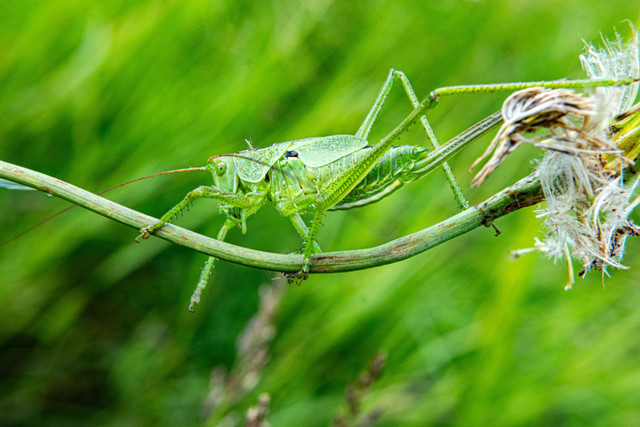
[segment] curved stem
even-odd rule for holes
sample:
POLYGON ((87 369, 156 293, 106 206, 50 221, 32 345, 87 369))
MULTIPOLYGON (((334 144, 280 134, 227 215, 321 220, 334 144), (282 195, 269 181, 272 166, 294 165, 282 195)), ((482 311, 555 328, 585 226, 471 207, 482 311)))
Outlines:
MULTIPOLYGON (((539 181, 536 175, 532 174, 498 193, 485 201, 439 223, 415 233, 372 248, 365 249, 322 253, 312 256, 311 273, 325 273, 351 271, 370 268, 395 262, 414 256, 442 243, 483 225, 487 226, 495 219, 518 209, 536 204, 543 199, 539 181)), ((136 229, 155 223, 157 219, 120 205, 53 177, 12 164, 0 161, 0 177, 43 191, 69 201, 113 220, 136 229)), ((303 260, 303 255, 288 255, 259 251, 234 245, 201 235, 174 225, 168 224, 153 235, 185 247, 228 261, 252 267, 283 272, 296 272, 300 270, 303 260)))

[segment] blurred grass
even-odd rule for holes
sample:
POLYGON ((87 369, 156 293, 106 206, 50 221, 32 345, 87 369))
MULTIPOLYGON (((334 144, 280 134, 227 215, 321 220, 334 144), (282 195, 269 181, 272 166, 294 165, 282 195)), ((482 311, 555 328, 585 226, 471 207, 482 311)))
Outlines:
MULTIPOLYGON (((355 132, 391 67, 405 71, 419 95, 442 85, 581 77, 578 59, 583 39, 597 42, 599 30, 611 36, 613 25, 626 35, 626 18, 640 25, 640 16, 633 2, 553 1, 336 2, 321 0, 304 2, 196 1, 87 2, 54 0, 0 3, 0 157, 96 191, 156 171, 203 164, 210 155, 245 149, 244 138, 259 146, 295 138, 355 132)), ((230 407, 240 418, 261 392, 271 393, 271 425, 326 425, 344 409, 343 391, 381 347, 388 351, 386 373, 366 398, 363 406, 385 410, 379 425, 495 424, 634 425, 640 420, 640 372, 638 354, 640 260, 637 241, 629 241, 626 262, 633 269, 614 273, 603 288, 597 273, 577 283, 571 292, 562 292, 566 269, 534 254, 511 263, 508 251, 529 246, 540 232, 532 209, 499 220, 502 235, 496 239, 489 230, 479 230, 403 263, 367 271, 311 277, 303 286, 287 288, 277 320, 271 358, 256 389, 230 407)), ((137 232, 78 209, 0 249, 0 423, 4 425, 157 424, 199 424, 212 368, 235 363, 235 338, 258 307, 258 285, 271 280, 272 274, 220 262, 195 316, 185 310, 205 256, 152 239, 139 246, 132 243, 137 232)), ((443 176, 436 173, 365 209, 328 214, 319 237, 322 248, 333 250, 371 246, 428 226, 457 212, 443 176)), ((112 193, 112 199, 157 216, 197 185, 211 180, 198 174, 157 178, 112 193)), ((5 240, 66 205, 35 192, 1 192, 0 240, 5 240)), ((500 107, 500 95, 444 99, 429 118, 443 141, 500 107)), ((284 253, 299 248, 299 239, 286 220, 267 207, 249 220, 249 234, 229 233, 231 242, 284 253)), ((534 149, 518 151, 481 189, 468 190, 468 167, 487 141, 462 152, 451 163, 469 198, 475 203, 529 172, 534 149)), ((213 235, 222 223, 213 203, 202 201, 179 224, 213 235)), ((400 90, 395 90, 371 138, 381 137, 410 111, 400 90)), ((417 130, 402 140, 409 145, 424 143, 417 130)))

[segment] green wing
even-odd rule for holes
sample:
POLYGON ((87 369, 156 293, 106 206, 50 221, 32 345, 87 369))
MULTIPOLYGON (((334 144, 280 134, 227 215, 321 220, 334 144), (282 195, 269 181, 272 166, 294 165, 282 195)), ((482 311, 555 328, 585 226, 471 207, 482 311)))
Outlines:
POLYGON ((314 168, 321 167, 333 162, 366 146, 367 142, 365 139, 351 135, 336 135, 332 136, 315 138, 308 138, 304 140, 294 141, 293 145, 290 149, 298 153, 298 157, 306 166, 314 168))
POLYGON ((277 143, 267 147, 243 151, 234 156, 234 162, 238 175, 242 180, 255 183, 261 181, 274 163, 289 151, 298 156, 302 163, 309 167, 315 168, 327 165, 366 146, 367 142, 365 139, 350 135, 338 135, 326 137, 316 137, 277 143))
POLYGON ((246 150, 238 153, 238 157, 234 157, 234 162, 238 175, 242 180, 255 183, 261 181, 269 170, 278 159, 282 157, 293 143, 292 140, 287 142, 277 143, 267 147, 250 150, 246 150))

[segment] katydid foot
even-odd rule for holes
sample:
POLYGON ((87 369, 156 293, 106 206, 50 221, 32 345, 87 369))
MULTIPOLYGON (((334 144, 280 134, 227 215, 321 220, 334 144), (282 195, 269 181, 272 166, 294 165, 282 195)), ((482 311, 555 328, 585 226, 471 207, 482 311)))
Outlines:
POLYGON ((140 229, 138 237, 135 238, 136 243, 140 243, 140 239, 147 239, 158 230, 164 227, 167 223, 162 221, 160 221, 155 224, 151 226, 147 226, 140 229))
MULTIPOLYGON (((286 279, 289 284, 296 283, 299 287, 304 280, 308 279, 309 275, 310 268, 311 262, 310 255, 305 255, 303 262, 302 270, 295 273, 291 273, 285 272, 284 274, 286 279)), ((313 240, 314 245, 312 245, 309 251, 312 253, 320 253, 321 251, 319 246, 315 240, 313 240)))
POLYGON ((303 281, 307 279, 309 275, 308 272, 300 271, 296 273, 287 273, 289 272, 284 273, 284 275, 288 283, 288 284, 292 284, 295 282, 299 287, 303 281))

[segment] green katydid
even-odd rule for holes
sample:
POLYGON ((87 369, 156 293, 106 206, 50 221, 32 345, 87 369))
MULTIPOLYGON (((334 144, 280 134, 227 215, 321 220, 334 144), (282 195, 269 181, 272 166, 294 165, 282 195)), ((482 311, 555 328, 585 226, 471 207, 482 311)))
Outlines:
MULTIPOLYGON (((519 90, 533 87, 560 88, 575 88, 634 83, 637 79, 557 81, 445 87, 435 90, 420 103, 403 72, 392 69, 389 74, 373 106, 355 135, 340 135, 302 139, 278 143, 263 148, 251 149, 234 154, 212 156, 205 167, 213 174, 214 185, 199 187, 188 193, 183 200, 161 217, 158 223, 142 228, 136 241, 147 238, 168 223, 194 199, 203 197, 218 200, 220 209, 227 217, 216 238, 223 241, 229 229, 237 225, 246 233, 246 219, 269 201, 273 203, 277 211, 290 219, 295 229, 304 240, 303 263, 299 272, 288 277, 299 284, 309 276, 312 253, 321 252, 316 237, 322 217, 326 211, 353 208, 373 203, 390 194, 406 183, 413 181, 442 165, 459 204, 464 210, 468 205, 446 162, 447 158, 496 126, 501 122, 501 113, 494 113, 444 145, 439 145, 424 114, 426 110, 434 107, 442 95, 519 90), (414 109, 396 129, 378 143, 369 146, 367 137, 393 84, 397 79, 401 81, 414 109), (392 146, 407 129, 420 119, 429 141, 435 149, 412 146, 392 146), (309 212, 313 214, 312 224, 308 227, 300 215, 309 212)), ((208 281, 215 258, 209 257, 204 267, 190 306, 192 311, 208 281)))

